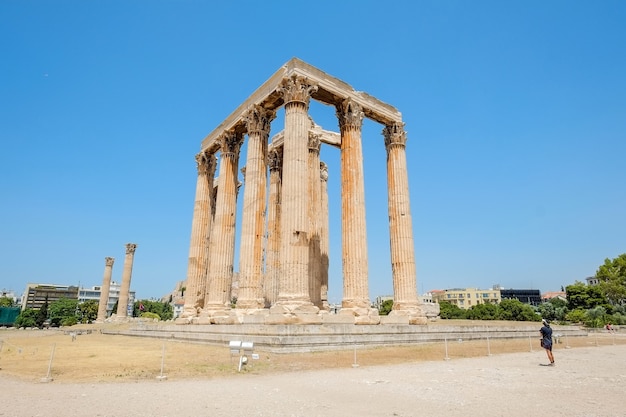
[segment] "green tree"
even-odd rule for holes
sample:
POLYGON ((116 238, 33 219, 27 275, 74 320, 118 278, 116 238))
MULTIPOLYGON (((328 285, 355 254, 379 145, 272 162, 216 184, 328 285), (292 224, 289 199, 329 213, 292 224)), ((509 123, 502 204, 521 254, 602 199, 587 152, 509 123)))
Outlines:
POLYGON ((78 300, 74 299, 60 298, 60 299, 51 303, 49 309, 49 313, 51 325, 56 326, 63 325, 64 320, 71 317, 75 318, 78 310, 78 300))
POLYGON ((556 320, 556 309, 555 305, 551 303, 548 301, 549 302, 544 302, 540 304, 537 308, 538 312, 541 316, 541 317, 550 321, 552 321, 556 320))
POLYGON ((587 310, 586 314, 587 320, 586 324, 593 328, 601 327, 604 324, 602 319, 606 313, 606 309, 601 306, 597 306, 593 308, 588 310, 587 310))
POLYGON ((516 299, 505 299, 500 302, 501 313, 500 318, 504 320, 523 321, 540 321, 541 318, 530 305, 522 303, 522 302, 516 299))
POLYGON ((36 322, 36 326, 41 328, 44 324, 48 318, 48 299, 46 295, 46 298, 43 304, 39 310, 37 312, 36 322))
POLYGON ((588 309, 593 308, 599 305, 606 306, 608 305, 608 301, 603 292, 600 286, 589 286, 577 280, 575 283, 566 287, 566 294, 568 305, 570 310, 581 309, 587 310, 588 309))
POLYGON ((390 299, 388 300, 384 300, 381 304, 379 308, 379 314, 382 315, 388 315, 391 311, 393 307, 393 301, 394 300, 390 299))
POLYGON ((583 323, 587 320, 586 311, 582 309, 578 308, 571 311, 567 313, 566 318, 566 320, 572 323, 583 323))
POLYGON ((440 317, 443 319, 466 319, 466 311, 451 303, 447 301, 439 301, 440 309, 440 317))
POLYGON ((599 286, 607 300, 613 305, 623 305, 626 301, 626 253, 625 253, 612 260, 605 259, 604 264, 599 267, 596 273, 596 277, 599 281, 599 286))
POLYGON ((99 303, 95 300, 88 300, 84 302, 77 305, 78 306, 79 317, 76 318, 82 323, 91 323, 96 320, 98 312, 99 303))
POLYGON ((144 300, 138 300, 133 305, 133 317, 140 317, 142 313, 150 312, 158 315, 162 321, 169 320, 173 318, 173 309, 170 304, 158 301, 144 300))
POLYGON ((18 328, 25 327, 37 327, 37 317, 40 311, 30 308, 26 308, 20 313, 16 319, 14 326, 18 328))
POLYGON ((499 305, 486 303, 472 306, 466 313, 466 318, 476 320, 495 320, 499 319, 500 313, 500 308, 497 306, 499 305))
POLYGON ((12 298, 3 296, 4 297, 0 297, 0 307, 12 307, 13 305, 13 300, 12 298))

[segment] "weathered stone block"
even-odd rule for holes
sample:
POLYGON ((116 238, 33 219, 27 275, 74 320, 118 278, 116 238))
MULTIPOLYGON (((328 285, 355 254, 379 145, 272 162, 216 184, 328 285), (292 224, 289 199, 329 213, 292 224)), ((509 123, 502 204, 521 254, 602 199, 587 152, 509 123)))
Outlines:
POLYGON ((389 315, 385 316, 380 316, 380 324, 410 324, 409 316, 397 315, 389 315))

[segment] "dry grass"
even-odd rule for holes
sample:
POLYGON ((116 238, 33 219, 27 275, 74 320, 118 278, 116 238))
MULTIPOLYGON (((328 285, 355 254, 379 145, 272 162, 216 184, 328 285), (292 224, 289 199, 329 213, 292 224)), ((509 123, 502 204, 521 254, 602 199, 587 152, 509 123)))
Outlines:
MULTIPOLYGON (((231 357, 227 347, 213 346, 155 339, 102 334, 97 330, 89 334, 78 335, 75 339, 61 331, 45 330, 1 330, 0 335, 0 372, 4 375, 30 380, 37 380, 47 376, 51 358, 50 376, 56 381, 91 382, 132 381, 154 379, 162 373, 169 379, 202 378, 214 378, 237 375, 238 357, 231 357)), ((369 348, 360 346, 356 350, 283 354, 256 351, 260 357, 244 369, 246 373, 262 374, 331 368, 348 368, 356 364, 366 366, 425 361, 440 361, 446 359, 446 344, 440 342, 406 346, 369 348)), ((540 351, 537 339, 458 341, 447 342, 447 356, 451 359, 530 351, 540 351)), ((572 347, 617 344, 626 344, 626 339, 605 334, 592 335, 587 337, 568 338, 567 346, 572 347)), ((555 351, 566 348, 564 341, 555 345, 555 351)))

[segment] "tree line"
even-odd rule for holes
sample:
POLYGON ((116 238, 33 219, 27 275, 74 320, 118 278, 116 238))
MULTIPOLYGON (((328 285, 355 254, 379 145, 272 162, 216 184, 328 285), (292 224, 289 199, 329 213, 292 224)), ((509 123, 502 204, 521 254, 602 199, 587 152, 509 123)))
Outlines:
MULTIPOLYGON (((598 280, 598 285, 588 285, 579 281, 565 287, 566 299, 554 298, 541 303, 537 307, 522 303, 518 300, 506 299, 497 304, 483 304, 475 305, 468 309, 462 309, 457 306, 446 301, 440 302, 440 319, 502 320, 525 321, 539 321, 543 318, 565 324, 570 323, 582 324, 588 327, 602 327, 607 324, 618 325, 626 325, 626 253, 611 260, 607 258, 597 271, 595 276, 598 280)), ((393 301, 388 300, 382 303, 379 314, 387 314, 392 309, 393 301)))
MULTIPOLYGON (((45 301, 41 308, 37 309, 28 308, 23 310, 16 319, 14 326, 19 328, 22 327, 48 327, 71 326, 80 323, 92 323, 97 319, 98 307, 98 301, 94 300, 88 300, 80 303, 77 299, 62 298, 49 303, 45 301)), ((159 301, 143 300, 134 301, 132 317, 139 317, 162 320, 169 320, 173 318, 173 307, 168 303, 164 303, 159 301)), ((112 311, 116 311, 117 302, 112 311)))

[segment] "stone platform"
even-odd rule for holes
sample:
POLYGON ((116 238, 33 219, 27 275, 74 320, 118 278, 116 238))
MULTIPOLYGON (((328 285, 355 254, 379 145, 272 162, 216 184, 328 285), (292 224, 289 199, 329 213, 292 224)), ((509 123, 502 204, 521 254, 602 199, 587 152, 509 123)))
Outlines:
MULTIPOLYGON (((277 353, 303 352, 346 349, 351 349, 357 346, 365 346, 369 347, 403 345, 461 339, 466 340, 530 338, 534 341, 539 339, 540 324, 489 324, 451 325, 437 324, 415 325, 345 325, 341 324, 325 325, 255 325, 251 324, 231 325, 191 325, 183 326, 174 324, 148 323, 141 322, 125 330, 113 329, 103 329, 101 333, 143 337, 150 337, 196 343, 226 346, 233 340, 253 342, 256 349, 277 353)), ((552 326, 555 337, 573 337, 588 336, 587 331, 575 326, 552 326)))

